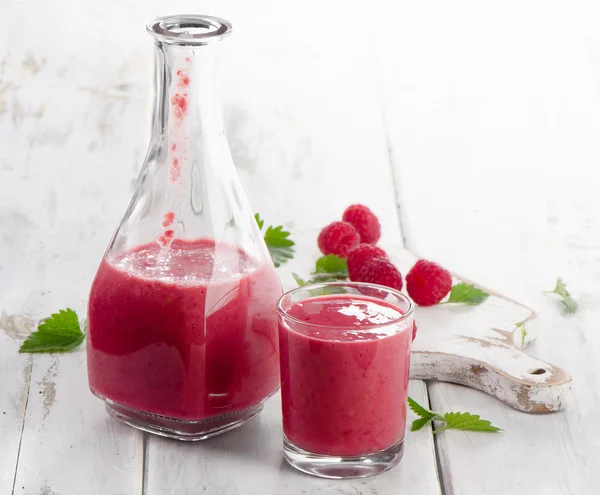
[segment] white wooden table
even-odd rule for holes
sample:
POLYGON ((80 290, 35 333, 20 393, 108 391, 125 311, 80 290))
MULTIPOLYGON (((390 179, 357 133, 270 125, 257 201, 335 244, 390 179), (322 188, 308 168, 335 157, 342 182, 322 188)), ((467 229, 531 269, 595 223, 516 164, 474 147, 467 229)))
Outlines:
MULTIPOLYGON (((595 494, 600 486, 600 394, 598 380, 600 288, 600 36, 597 2, 475 1, 373 2, 179 1, 5 1, 0 4, 0 250, 0 495, 126 494, 420 494, 595 494), (147 146, 152 39, 144 33, 145 22, 157 15, 196 11, 224 16, 234 23, 234 36, 226 43, 225 85, 227 128, 237 167, 253 206, 268 222, 284 224, 296 233, 317 228, 337 218, 348 204, 362 201, 379 214, 384 227, 383 246, 404 246, 541 311, 542 334, 529 352, 569 370, 573 377, 573 399, 564 412, 540 416, 519 413, 480 392, 444 383, 411 382, 411 396, 440 411, 463 410, 475 411, 506 430, 494 435, 449 431, 434 437, 429 429, 407 434, 406 456, 398 469, 366 481, 329 482, 293 472, 282 460, 278 398, 271 399, 260 418, 225 436, 190 445, 149 436, 111 421, 87 387, 84 348, 64 355, 18 355, 19 343, 41 317, 68 305, 84 315, 88 290, 102 253, 127 201, 147 146), (551 288, 560 274, 582 306, 578 314, 566 317, 542 290, 551 288)), ((307 271, 315 252, 301 252, 293 265, 307 271)))

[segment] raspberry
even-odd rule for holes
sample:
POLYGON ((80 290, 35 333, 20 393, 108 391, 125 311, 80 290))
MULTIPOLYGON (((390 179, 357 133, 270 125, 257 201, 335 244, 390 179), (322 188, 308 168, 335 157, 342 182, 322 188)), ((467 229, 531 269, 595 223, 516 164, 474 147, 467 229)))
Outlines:
POLYGON ((354 227, 350 224, 346 222, 341 222, 337 221, 330 224, 321 231, 318 237, 318 244, 319 248, 323 254, 334 254, 342 257, 346 257, 348 253, 358 245, 360 241, 360 236, 354 227))
POLYGON ((401 290, 403 286, 402 276, 396 268, 389 260, 381 258, 371 258, 359 271, 355 281, 372 283, 381 285, 392 288, 397 290, 401 290))
POLYGON ((361 243, 374 244, 379 240, 381 233, 379 220, 369 208, 360 204, 355 204, 348 207, 343 214, 343 221, 352 224, 360 235, 361 243))
POLYGON ((348 253, 347 262, 349 276, 350 280, 355 281, 359 271, 370 259, 379 258, 387 259, 387 255, 384 250, 376 246, 369 244, 361 244, 348 253))
POLYGON ((416 337, 417 333, 417 326, 415 321, 413 321, 412 336, 412 341, 414 341, 416 337))
POLYGON ((414 302, 422 306, 430 306, 439 303, 448 293, 451 289, 452 285, 452 279, 451 275, 448 271, 437 264, 426 260, 419 260, 408 273, 406 277, 406 284, 408 293, 414 302))

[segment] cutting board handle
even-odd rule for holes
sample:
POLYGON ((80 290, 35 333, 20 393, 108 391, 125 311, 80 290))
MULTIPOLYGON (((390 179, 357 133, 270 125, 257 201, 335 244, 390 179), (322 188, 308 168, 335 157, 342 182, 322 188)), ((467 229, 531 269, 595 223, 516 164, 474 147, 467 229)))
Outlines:
POLYGON ((481 356, 481 345, 476 342, 466 342, 461 355, 446 354, 442 353, 414 352, 411 367, 411 379, 429 379, 434 375, 437 380, 461 384, 486 392, 518 410, 533 413, 544 413, 562 410, 571 390, 571 378, 566 371, 556 366, 532 357, 510 345, 496 346, 493 352, 494 360, 504 364, 501 369, 492 364, 480 361, 473 356, 481 356))

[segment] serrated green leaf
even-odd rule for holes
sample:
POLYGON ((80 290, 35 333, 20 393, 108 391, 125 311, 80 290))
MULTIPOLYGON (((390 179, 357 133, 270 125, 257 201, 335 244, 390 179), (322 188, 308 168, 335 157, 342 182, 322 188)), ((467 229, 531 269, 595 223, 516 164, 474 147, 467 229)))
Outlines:
POLYGON ((555 288, 553 292, 560 295, 564 297, 569 295, 569 293, 564 282, 561 277, 558 277, 557 280, 555 288))
POLYGON ((316 262, 314 274, 331 274, 341 278, 348 278, 348 271, 346 259, 333 254, 319 257, 316 262))
MULTIPOLYGON (((298 285, 301 287, 308 285, 330 282, 339 280, 339 279, 332 277, 328 274, 319 274, 311 279, 306 280, 301 277, 296 273, 292 272, 292 275, 298 285)), ((313 297, 325 295, 338 294, 346 293, 342 287, 330 286, 328 287, 323 287, 316 289, 311 289, 308 294, 313 297)))
POLYGON ((525 343, 525 339, 527 335, 527 332, 525 326, 525 321, 521 321, 514 324, 516 325, 517 329, 520 329, 521 335, 521 346, 523 347, 525 343))
POLYGON ((421 429, 428 424, 434 420, 443 419, 439 414, 433 411, 427 409, 422 406, 409 396, 408 401, 409 408, 418 416, 420 416, 420 419, 414 420, 411 426, 411 431, 416 431, 421 429))
POLYGON ((307 285, 308 282, 306 281, 297 274, 298 273, 292 272, 291 274, 294 279, 298 285, 298 286, 302 286, 307 285))
POLYGON ((435 418, 436 417, 422 417, 418 419, 413 421, 411 427, 411 431, 417 431, 421 429, 428 424, 432 422, 435 418))
POLYGON ((547 293, 554 293, 561 296, 566 312, 573 313, 577 311, 579 305, 577 301, 571 297, 562 278, 558 277, 556 284, 555 289, 551 291, 544 291, 547 293))
POLYGON ((428 418, 432 417, 439 416, 436 412, 426 409, 409 396, 408 397, 408 404, 410 409, 418 416, 422 418, 428 418))
POLYGON ((72 310, 68 308, 65 310, 60 310, 59 313, 53 314, 39 325, 37 330, 30 335, 20 347, 19 352, 25 353, 48 352, 64 352, 75 348, 84 340, 85 335, 81 330, 77 314, 72 310))
POLYGON ((434 433, 436 434, 443 431, 451 429, 488 432, 494 432, 501 431, 501 428, 492 425, 490 421, 481 419, 479 415, 471 414, 467 412, 463 413, 457 412, 449 412, 444 414, 445 424, 443 428, 435 430, 434 433))
POLYGON ((259 230, 262 230, 264 225, 264 220, 261 219, 259 214, 257 212, 255 215, 255 218, 259 228, 259 230))
POLYGON ((445 303, 461 303, 471 305, 477 305, 486 300, 489 296, 489 294, 475 287, 472 284, 460 283, 455 285, 451 288, 450 297, 445 303))
MULTIPOLYGON (((294 248, 295 242, 289 239, 290 233, 287 231, 283 230, 283 226, 276 226, 278 227, 269 226, 264 234, 264 240, 269 252, 275 267, 279 267, 282 264, 293 258, 294 254, 294 248)), ((255 219, 261 231, 262 231, 264 224, 264 220, 261 219, 260 215, 256 212, 255 219)))
MULTIPOLYGON (((297 274, 292 272, 292 275, 299 286, 322 283, 342 281, 348 278, 342 274, 313 274, 313 277, 309 279, 304 279, 297 274)), ((338 293, 344 293, 343 289, 338 293)))
POLYGON ((411 431, 416 431, 421 429, 428 424, 434 421, 439 421, 445 423, 443 427, 433 431, 436 433, 450 429, 492 432, 501 431, 501 429, 492 425, 490 421, 480 419, 480 415, 473 415, 469 413, 451 412, 441 415, 437 412, 426 409, 415 401, 410 397, 408 397, 408 403, 411 410, 420 417, 411 424, 411 431))

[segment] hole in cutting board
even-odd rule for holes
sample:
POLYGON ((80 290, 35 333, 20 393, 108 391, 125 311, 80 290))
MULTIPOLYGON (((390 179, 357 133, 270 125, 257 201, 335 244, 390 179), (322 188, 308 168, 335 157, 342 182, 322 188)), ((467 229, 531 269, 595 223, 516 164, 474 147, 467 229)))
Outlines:
POLYGON ((546 373, 546 370, 541 368, 537 368, 539 369, 530 370, 528 373, 530 374, 537 375, 541 375, 546 373))

